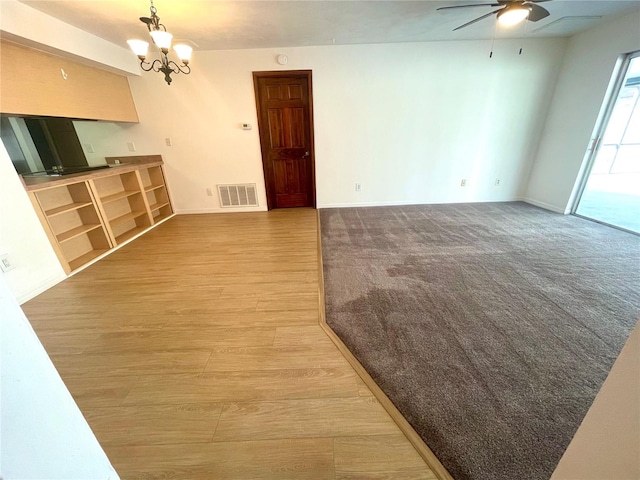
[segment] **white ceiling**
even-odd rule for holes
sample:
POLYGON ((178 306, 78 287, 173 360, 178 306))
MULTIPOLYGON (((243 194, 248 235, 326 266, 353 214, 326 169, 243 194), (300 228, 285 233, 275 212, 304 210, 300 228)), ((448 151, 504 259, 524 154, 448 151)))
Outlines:
MULTIPOLYGON (((477 7, 437 13, 437 7, 489 2, 485 0, 455 1, 233 1, 195 0, 154 0, 162 22, 176 39, 193 41, 198 50, 238 49, 343 44, 390 43, 405 42, 490 39, 494 33, 495 17, 491 17, 456 32, 451 31, 456 27, 493 10, 491 7, 477 7)), ((112 42, 126 47, 126 39, 147 37, 146 28, 137 18, 149 15, 149 0, 19 0, 23 3, 112 42)), ((527 36, 568 36, 640 6, 640 0, 552 0, 542 5, 550 11, 550 16, 538 22, 527 24, 527 36)), ((509 29, 498 29, 498 38, 511 38, 523 36, 524 26, 509 29)))

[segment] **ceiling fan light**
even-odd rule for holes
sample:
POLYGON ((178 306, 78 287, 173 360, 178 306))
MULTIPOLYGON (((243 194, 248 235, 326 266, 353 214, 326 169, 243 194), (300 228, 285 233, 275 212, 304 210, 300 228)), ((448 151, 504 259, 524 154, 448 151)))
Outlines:
POLYGON ((142 58, 146 57, 148 51, 149 43, 142 40, 132 39, 127 41, 127 42, 132 50, 138 57, 142 58))
POLYGON ((155 44, 162 50, 166 53, 170 48, 173 35, 165 31, 161 30, 155 30, 150 32, 150 34, 155 44))
POLYGON ((515 7, 508 7, 499 12, 497 16, 499 23, 505 26, 513 26, 521 22, 527 18, 531 10, 523 6, 517 6, 515 7))
POLYGON ((188 64, 191 58, 192 52, 193 50, 191 46, 184 44, 176 44, 173 48, 181 61, 186 64, 188 64))

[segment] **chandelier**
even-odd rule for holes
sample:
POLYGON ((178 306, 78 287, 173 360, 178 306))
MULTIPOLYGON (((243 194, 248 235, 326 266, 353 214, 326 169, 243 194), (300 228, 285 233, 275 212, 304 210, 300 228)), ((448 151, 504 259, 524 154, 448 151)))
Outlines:
POLYGON ((181 62, 181 65, 169 59, 168 56, 172 41, 173 35, 166 31, 166 27, 160 23, 160 18, 157 14, 157 10, 154 5, 152 0, 150 0, 150 17, 140 17, 141 21, 146 24, 153 42, 160 49, 160 59, 156 59, 151 63, 146 61, 146 57, 148 52, 149 43, 145 41, 135 39, 126 41, 140 60, 140 66, 145 71, 150 71, 161 72, 165 75, 164 79, 169 86, 172 81, 171 74, 189 74, 191 70, 189 63, 192 52, 192 47, 185 44, 177 44, 173 47, 177 55, 181 62))

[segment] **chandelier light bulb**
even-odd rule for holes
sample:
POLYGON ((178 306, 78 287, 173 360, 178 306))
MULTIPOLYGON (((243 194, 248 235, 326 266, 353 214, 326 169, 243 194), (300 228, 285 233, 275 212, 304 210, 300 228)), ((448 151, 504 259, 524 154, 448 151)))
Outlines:
POLYGON ((189 63, 193 50, 191 46, 184 44, 176 44, 173 48, 181 61, 185 64, 189 63))
POLYGON ((530 12, 529 8, 518 6, 514 8, 507 8, 498 13, 498 19, 499 23, 505 26, 513 26, 521 22, 527 18, 530 12))
POLYGON ((145 41, 136 39, 132 39, 127 41, 127 42, 132 50, 138 57, 142 59, 146 57, 148 51, 149 43, 145 41))
POLYGON ((171 46, 172 39, 173 35, 165 31, 159 30, 155 30, 150 32, 150 34, 154 42, 157 46, 159 48, 165 53, 167 53, 171 46))

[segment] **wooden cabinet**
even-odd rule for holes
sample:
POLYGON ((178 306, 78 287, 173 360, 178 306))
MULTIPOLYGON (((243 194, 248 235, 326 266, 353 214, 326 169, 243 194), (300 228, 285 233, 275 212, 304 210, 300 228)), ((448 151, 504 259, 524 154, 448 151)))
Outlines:
POLYGON ((32 185, 25 184, 41 222, 66 272, 70 273, 114 248, 119 246, 173 215, 173 211, 167 189, 162 164, 152 165, 129 165, 70 178, 60 178, 32 185))
POLYGON ((65 270, 72 271, 105 253, 112 247, 112 243, 102 222, 91 192, 86 181, 68 185, 60 186, 38 191, 34 193, 36 208, 40 210, 40 217, 45 225, 50 240, 56 251, 64 260, 65 270))
POLYGON ((54 55, 8 42, 2 41, 0 45, 0 82, 2 86, 2 94, 0 98, 0 111, 5 114, 46 116, 126 122, 139 122, 127 77, 86 65, 54 55))

